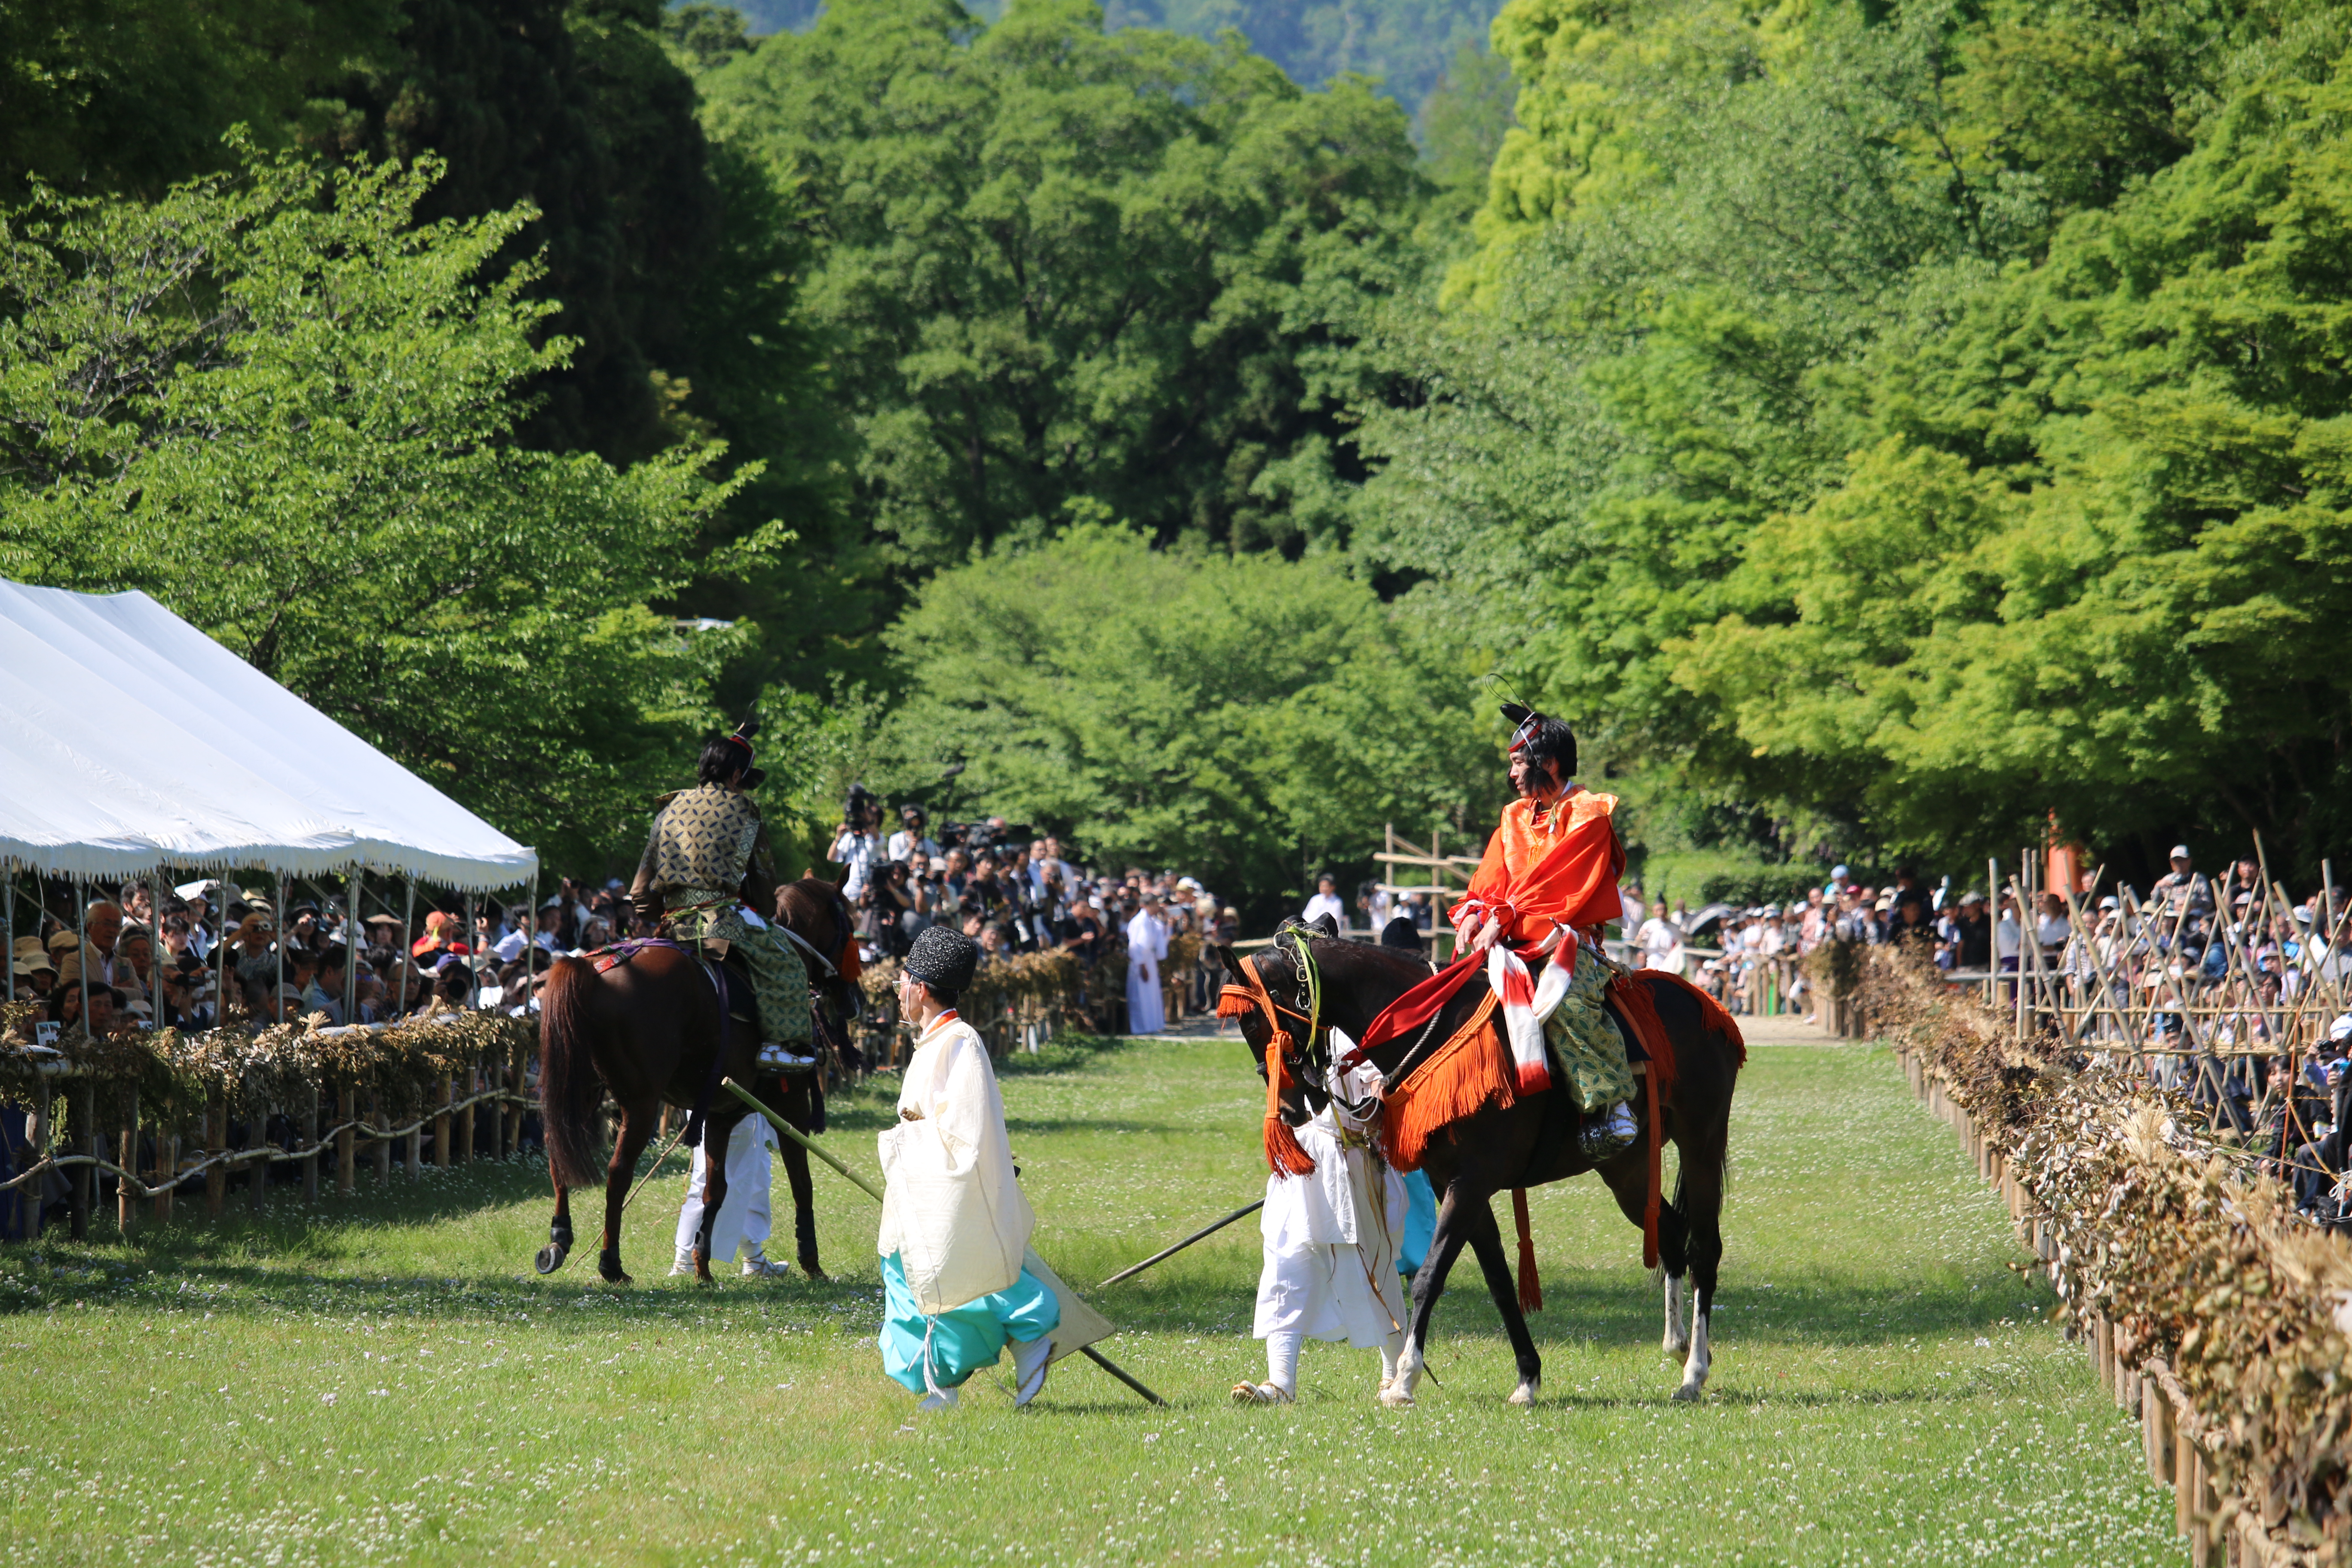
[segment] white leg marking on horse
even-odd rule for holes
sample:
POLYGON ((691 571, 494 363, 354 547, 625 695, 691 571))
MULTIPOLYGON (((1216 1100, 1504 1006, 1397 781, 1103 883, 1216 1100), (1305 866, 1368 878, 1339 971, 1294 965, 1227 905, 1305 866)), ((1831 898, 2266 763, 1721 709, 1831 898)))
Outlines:
POLYGON ((1521 1382, 1508 1397, 1507 1403, 1511 1405, 1525 1408, 1532 1407, 1536 1402, 1536 1396, 1540 1385, 1540 1377, 1537 1376, 1521 1382))
POLYGON ((1409 1405, 1413 1401, 1424 1363, 1417 1338, 1409 1333, 1398 1363, 1397 1374, 1393 1382, 1381 1394, 1381 1403, 1392 1405, 1409 1405))
POLYGON ((1711 1363, 1708 1340, 1708 1321, 1706 1316, 1695 1313, 1692 1320, 1690 1350, 1685 1367, 1684 1381, 1674 1395, 1678 1401, 1694 1401, 1699 1398, 1709 1373, 1711 1363))
POLYGON ((1664 1288, 1664 1328, 1663 1349, 1669 1354, 1682 1354, 1689 1349, 1690 1341, 1684 1324, 1684 1280, 1677 1277, 1667 1277, 1664 1288))

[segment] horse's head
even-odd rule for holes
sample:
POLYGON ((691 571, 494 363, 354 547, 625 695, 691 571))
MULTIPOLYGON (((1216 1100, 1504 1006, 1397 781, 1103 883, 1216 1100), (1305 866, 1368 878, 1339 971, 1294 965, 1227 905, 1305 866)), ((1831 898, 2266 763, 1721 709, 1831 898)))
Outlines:
POLYGON ((1326 1099, 1318 1074, 1311 1068, 1308 1020, 1296 1002, 1302 966, 1281 948, 1265 949, 1246 958, 1229 946, 1213 949, 1228 976, 1217 1009, 1220 1016, 1235 1017, 1262 1079, 1266 1079, 1275 1064, 1268 1052, 1279 1040, 1283 1070, 1273 1098, 1282 1120, 1292 1127, 1304 1123, 1326 1099))
MULTIPOLYGON (((853 925, 850 910, 837 885, 821 878, 808 877, 778 888, 776 918, 816 952, 836 963, 851 935, 853 925)), ((822 998, 832 1004, 845 1021, 860 1017, 863 999, 859 987, 842 977, 837 969, 824 973, 812 964, 812 984, 822 998)))

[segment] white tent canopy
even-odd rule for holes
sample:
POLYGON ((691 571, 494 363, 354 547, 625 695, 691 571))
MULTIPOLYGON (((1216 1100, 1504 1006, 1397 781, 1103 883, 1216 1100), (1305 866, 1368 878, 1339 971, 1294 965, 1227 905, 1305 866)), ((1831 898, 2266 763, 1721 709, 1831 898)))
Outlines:
POLYGON ((457 889, 504 889, 535 879, 538 858, 325 716, 142 593, 86 595, 0 581, 0 858, 53 875, 110 879, 177 866, 219 870, 252 867, 313 878, 360 868, 418 877, 457 889))

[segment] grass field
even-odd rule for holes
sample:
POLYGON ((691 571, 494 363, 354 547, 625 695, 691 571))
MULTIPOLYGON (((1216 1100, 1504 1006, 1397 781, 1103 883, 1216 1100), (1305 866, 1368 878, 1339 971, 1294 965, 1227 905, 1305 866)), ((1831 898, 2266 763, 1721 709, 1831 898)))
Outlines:
MULTIPOLYGON (((2043 1321, 2049 1296, 2013 1272, 2005 1215, 1877 1050, 1814 1044, 1758 1048, 1740 1086, 1714 1381, 1703 1405, 1680 1406, 1637 1237, 1590 1182, 1533 1195, 1547 1310, 1533 1321, 1546 1363, 1536 1410, 1507 1409, 1511 1361, 1471 1264, 1443 1307, 1419 1408, 1379 1410, 1373 1354, 1310 1344, 1296 1407, 1238 1411, 1224 1393, 1264 1363, 1247 1332, 1259 1245, 1248 1221, 1095 1300, 1124 1331, 1103 1348, 1171 1403, 1152 1410, 1085 1363, 1063 1363, 1036 1407, 1018 1413, 983 1373, 958 1411, 924 1418, 878 1369, 873 1205, 827 1171, 816 1173, 831 1285, 728 1279, 714 1291, 664 1278, 680 1180, 662 1179, 633 1208, 625 1255, 640 1283, 616 1291, 594 1282, 593 1240, 551 1280, 530 1272, 549 1205, 538 1168, 485 1163, 306 1211, 280 1195, 263 1218, 148 1229, 128 1245, 47 1243, 0 1252, 0 1355, 7 1391, 0 1500, 8 1563, 728 1563, 1165 1561, 1801 1564, 2179 1563, 2168 1497, 2145 1480, 2134 1430, 2098 1393, 2083 1355, 2043 1321)), ((1234 1043, 1162 1040, 1094 1055, 1065 1051, 1004 1079, 1013 1144, 1041 1219, 1037 1247, 1073 1283, 1091 1282, 1259 1193, 1258 1086, 1234 1043)), ((868 1174, 886 1099, 837 1102, 830 1144, 868 1174)))

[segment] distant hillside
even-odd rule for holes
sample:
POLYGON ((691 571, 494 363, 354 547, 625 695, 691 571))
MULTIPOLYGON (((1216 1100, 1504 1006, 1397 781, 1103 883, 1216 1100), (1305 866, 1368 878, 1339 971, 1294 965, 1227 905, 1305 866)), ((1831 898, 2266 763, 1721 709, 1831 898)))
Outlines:
MULTIPOLYGON (((1391 95, 1415 114, 1462 42, 1485 39, 1497 0, 1104 0, 1110 26, 1149 26, 1209 37, 1228 26, 1237 29, 1297 82, 1314 88, 1344 71, 1379 77, 1391 95)), ((818 0, 733 0, 755 34, 804 29, 819 9, 818 0)), ((992 19, 1002 13, 1003 0, 965 0, 974 11, 992 19)))

